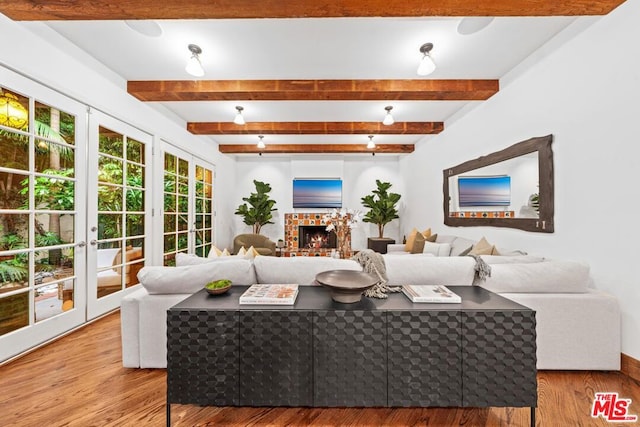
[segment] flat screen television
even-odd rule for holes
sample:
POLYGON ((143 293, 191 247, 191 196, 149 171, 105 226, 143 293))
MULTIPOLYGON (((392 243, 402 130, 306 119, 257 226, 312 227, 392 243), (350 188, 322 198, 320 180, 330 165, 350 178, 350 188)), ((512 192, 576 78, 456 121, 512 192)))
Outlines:
POLYGON ((342 179, 293 179, 293 208, 338 208, 342 207, 342 179))
POLYGON ((458 195, 460 207, 506 206, 510 206, 510 196, 511 192, 510 177, 506 175, 498 176, 462 176, 458 178, 458 195))

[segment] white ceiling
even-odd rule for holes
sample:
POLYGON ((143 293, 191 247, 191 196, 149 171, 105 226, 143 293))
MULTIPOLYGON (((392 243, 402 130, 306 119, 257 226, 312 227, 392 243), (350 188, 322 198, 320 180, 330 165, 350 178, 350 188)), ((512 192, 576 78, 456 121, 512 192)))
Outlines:
MULTIPOLYGON (((419 48, 425 41, 434 43, 432 55, 439 68, 426 79, 499 79, 574 20, 574 17, 510 17, 494 19, 485 29, 470 35, 462 35, 456 30, 461 18, 355 18, 224 20, 178 20, 156 21, 162 29, 160 37, 149 37, 133 30, 123 21, 55 21, 47 24, 126 80, 192 80, 184 69, 189 53, 187 45, 193 42, 202 48, 201 60, 206 72, 202 79, 214 80, 273 79, 417 79, 416 70, 421 55, 419 48)), ((232 121, 236 105, 243 105, 246 121, 382 121, 385 105, 392 105, 395 121, 445 121, 466 105, 463 101, 242 101, 212 101, 206 102, 165 102, 161 104, 184 121, 232 121)), ((332 135, 269 135, 264 138, 266 143, 365 143, 365 135, 336 136, 332 135)), ((414 143, 423 138, 419 135, 376 135, 377 143, 414 143)), ((256 137, 252 135, 212 137, 220 143, 253 143, 256 137)))

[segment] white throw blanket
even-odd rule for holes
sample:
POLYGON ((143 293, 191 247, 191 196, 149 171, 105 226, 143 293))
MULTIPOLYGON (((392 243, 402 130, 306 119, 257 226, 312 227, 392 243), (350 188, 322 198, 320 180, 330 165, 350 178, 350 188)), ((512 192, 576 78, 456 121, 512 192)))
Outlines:
POLYGON ((401 291, 402 287, 392 287, 387 285, 388 279, 386 273, 386 267, 382 255, 370 249, 366 249, 359 252, 350 259, 357 261, 363 268, 363 271, 377 276, 379 280, 373 287, 364 291, 364 295, 368 297, 379 298, 388 298, 387 292, 397 292, 401 291))

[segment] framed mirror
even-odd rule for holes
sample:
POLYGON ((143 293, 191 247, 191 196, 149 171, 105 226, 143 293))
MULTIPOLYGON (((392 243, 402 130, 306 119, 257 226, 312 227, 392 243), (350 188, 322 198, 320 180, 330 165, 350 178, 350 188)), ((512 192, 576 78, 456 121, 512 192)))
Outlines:
POLYGON ((552 134, 520 142, 500 151, 468 161, 443 171, 443 190, 444 224, 451 226, 489 226, 514 228, 526 231, 550 233, 554 232, 554 196, 552 134))

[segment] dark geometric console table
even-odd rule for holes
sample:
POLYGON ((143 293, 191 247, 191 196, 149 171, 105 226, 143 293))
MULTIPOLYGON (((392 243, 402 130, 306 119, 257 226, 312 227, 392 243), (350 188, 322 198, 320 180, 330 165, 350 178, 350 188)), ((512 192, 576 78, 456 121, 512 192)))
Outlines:
POLYGON ((391 294, 387 300, 364 298, 356 304, 334 303, 325 287, 302 286, 294 306, 274 306, 238 305, 238 298, 247 287, 233 286, 228 294, 210 297, 203 289, 168 310, 167 424, 170 425, 170 407, 171 403, 222 406, 409 407, 531 407, 531 422, 534 426, 537 401, 535 311, 479 287, 450 286, 462 299, 462 304, 412 304, 403 294, 391 294))

